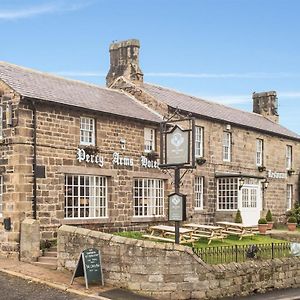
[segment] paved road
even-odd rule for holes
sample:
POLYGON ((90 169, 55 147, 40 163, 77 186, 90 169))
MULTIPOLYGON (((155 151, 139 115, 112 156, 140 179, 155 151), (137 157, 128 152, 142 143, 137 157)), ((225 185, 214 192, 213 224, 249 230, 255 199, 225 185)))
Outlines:
POLYGON ((57 290, 58 289, 51 288, 45 285, 39 284, 3 273, 0 272, 0 299, 11 300, 73 300, 91 300, 92 298, 83 297, 57 290))
POLYGON ((250 296, 245 297, 241 297, 225 298, 222 300, 293 300, 300 300, 300 288, 295 288, 293 289, 289 289, 277 290, 263 294, 258 294, 250 296))

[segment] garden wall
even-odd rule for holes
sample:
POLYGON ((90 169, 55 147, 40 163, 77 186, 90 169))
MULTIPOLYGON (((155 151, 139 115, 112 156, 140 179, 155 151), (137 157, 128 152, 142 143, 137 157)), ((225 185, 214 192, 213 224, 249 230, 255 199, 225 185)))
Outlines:
POLYGON ((256 291, 263 292, 268 289, 294 287, 300 287, 300 258, 293 258, 277 259, 266 261, 251 261, 239 264, 235 263, 211 266, 204 263, 195 255, 189 247, 167 243, 160 243, 126 238, 91 230, 63 225, 58 232, 58 267, 74 270, 76 263, 81 251, 92 246, 101 250, 104 275, 104 281, 115 286, 126 288, 138 293, 151 296, 157 299, 215 299, 226 296, 237 296, 246 295, 256 291))

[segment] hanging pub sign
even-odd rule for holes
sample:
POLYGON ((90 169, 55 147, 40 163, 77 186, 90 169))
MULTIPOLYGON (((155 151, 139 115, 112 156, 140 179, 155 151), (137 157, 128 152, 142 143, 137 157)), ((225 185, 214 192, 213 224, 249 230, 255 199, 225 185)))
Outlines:
POLYGON ((168 196, 169 208, 169 221, 185 221, 186 219, 186 195, 185 195, 178 193, 173 193, 168 196))
POLYGON ((72 277, 71 284, 73 283, 75 277, 84 277, 85 279, 86 288, 88 289, 88 284, 91 283, 99 283, 102 285, 104 285, 103 279, 103 275, 101 261, 100 251, 97 249, 93 248, 89 248, 89 249, 84 250, 80 255, 75 269, 72 277))
POLYGON ((169 165, 178 165, 189 164, 190 162, 190 130, 183 130, 177 125, 175 125, 171 131, 166 133, 166 164, 169 165))

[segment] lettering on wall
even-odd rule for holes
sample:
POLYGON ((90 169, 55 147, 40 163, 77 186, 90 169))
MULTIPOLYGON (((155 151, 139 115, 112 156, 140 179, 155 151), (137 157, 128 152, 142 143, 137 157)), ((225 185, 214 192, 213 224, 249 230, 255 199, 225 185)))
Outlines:
POLYGON ((156 161, 149 160, 147 157, 143 156, 141 156, 140 163, 141 161, 141 166, 147 168, 159 168, 158 166, 158 162, 156 161))
POLYGON ((287 173, 283 172, 277 172, 269 170, 268 169, 267 177, 277 179, 286 179, 287 177, 287 173))
POLYGON ((104 163, 104 159, 103 156, 102 156, 91 154, 85 153, 87 152, 83 149, 78 148, 77 151, 77 159, 80 163, 84 161, 88 163, 96 164, 100 167, 103 167, 104 163))
MULTIPOLYGON (((90 154, 85 151, 85 149, 78 148, 77 151, 77 157, 76 159, 80 162, 78 163, 84 162, 98 165, 99 167, 103 167, 104 163, 104 157, 97 154, 90 154)), ((112 155, 112 163, 113 165, 124 166, 132 167, 134 166, 134 162, 133 158, 121 156, 118 152, 114 152, 112 155)), ((144 156, 140 156, 140 166, 144 168, 160 169, 159 168, 159 163, 160 162, 151 160, 144 156)))
POLYGON ((114 152, 113 154, 113 158, 112 163, 115 165, 119 165, 123 166, 121 165, 128 166, 133 166, 133 159, 131 158, 119 156, 121 155, 117 152, 114 152))

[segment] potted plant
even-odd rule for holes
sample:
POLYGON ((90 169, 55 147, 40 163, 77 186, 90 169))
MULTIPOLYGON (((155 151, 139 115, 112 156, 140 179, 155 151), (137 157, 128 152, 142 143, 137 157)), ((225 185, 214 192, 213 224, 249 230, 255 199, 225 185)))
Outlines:
POLYGON ((258 225, 259 233, 261 234, 265 234, 268 228, 268 224, 266 219, 264 218, 260 218, 258 221, 258 225))
POLYGON ((242 220, 242 218, 240 210, 237 210, 236 216, 235 217, 235 221, 233 222, 238 223, 243 223, 242 220))
POLYGON ((274 224, 272 214, 270 210, 268 210, 266 215, 266 219, 268 224, 268 228, 270 231, 273 227, 273 222, 274 224))
POLYGON ((287 226, 289 231, 295 231, 296 229, 297 224, 297 220, 294 216, 290 216, 287 221, 287 226))

